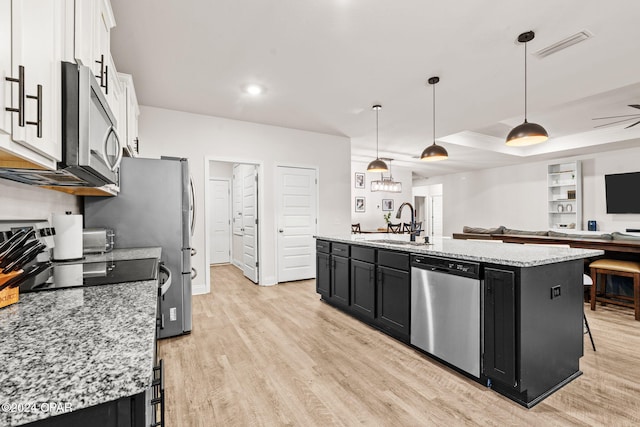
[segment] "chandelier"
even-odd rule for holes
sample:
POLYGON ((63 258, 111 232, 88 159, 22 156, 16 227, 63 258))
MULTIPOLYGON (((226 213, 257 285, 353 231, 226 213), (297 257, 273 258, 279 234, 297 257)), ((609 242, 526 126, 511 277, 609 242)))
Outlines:
POLYGON ((383 173, 381 173, 381 180, 373 180, 371 183, 371 191, 374 192, 380 191, 385 192, 399 193, 402 192, 402 183, 400 182, 394 181, 391 172, 391 163, 392 159, 386 158, 380 159, 388 161, 389 169, 389 176, 385 177, 383 173))

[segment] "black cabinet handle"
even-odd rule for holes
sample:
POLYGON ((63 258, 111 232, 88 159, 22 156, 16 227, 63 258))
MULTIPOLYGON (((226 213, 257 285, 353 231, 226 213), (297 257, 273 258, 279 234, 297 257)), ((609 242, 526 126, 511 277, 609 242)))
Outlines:
POLYGON ((26 121, 26 125, 33 125, 37 127, 37 137, 42 139, 42 105, 43 107, 42 98, 42 85, 37 85, 37 95, 27 95, 26 97, 30 99, 35 99, 37 103, 37 116, 36 121, 26 121))
POLYGON ((21 128, 25 126, 24 108, 25 98, 25 89, 24 70, 24 66, 20 65, 18 68, 18 78, 9 77, 5 77, 6 81, 18 83, 18 108, 6 107, 5 110, 11 112, 18 112, 18 124, 21 128))
POLYGON ((101 54, 100 59, 95 61, 96 63, 100 64, 100 68, 99 75, 94 76, 99 79, 99 86, 105 89, 105 94, 108 94, 108 67, 109 66, 105 65, 104 54, 101 54))
POLYGON ((105 77, 104 79, 105 83, 104 86, 105 90, 105 94, 108 95, 109 83, 108 76, 109 68, 107 64, 105 67, 105 74, 104 72, 105 77))

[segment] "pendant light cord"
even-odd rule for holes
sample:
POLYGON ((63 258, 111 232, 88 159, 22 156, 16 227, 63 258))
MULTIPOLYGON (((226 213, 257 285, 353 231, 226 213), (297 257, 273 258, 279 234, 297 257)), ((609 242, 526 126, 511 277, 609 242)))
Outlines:
POLYGON ((436 114, 435 110, 436 106, 436 99, 435 86, 436 84, 435 83, 431 86, 433 86, 433 143, 435 146, 435 136, 436 132, 435 128, 436 124, 436 114))
POLYGON ((379 108, 376 108, 376 158, 379 159, 379 153, 378 136, 378 118, 379 108))
POLYGON ((525 42, 524 45, 525 61, 524 86, 524 121, 526 124, 527 120, 527 42, 525 42))

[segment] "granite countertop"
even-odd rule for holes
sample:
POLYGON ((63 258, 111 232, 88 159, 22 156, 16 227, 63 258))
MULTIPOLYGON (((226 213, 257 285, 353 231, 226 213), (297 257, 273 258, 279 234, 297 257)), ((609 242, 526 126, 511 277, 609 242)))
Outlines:
MULTIPOLYGON (((2 339, 0 350, 0 405, 0 425, 18 425, 115 400, 140 393, 150 386, 154 361, 157 299, 157 280, 127 283, 21 294, 17 304, 0 309, 0 332, 2 339), (30 405, 28 410, 19 411, 15 405, 30 405), (5 404, 14 404, 13 410, 5 404), (60 406, 56 409, 52 407, 53 403, 60 406)), ((160 248, 119 250, 105 254, 88 256, 83 262, 160 257, 160 248)))
MULTIPOLYGON (((415 245, 409 244, 409 235, 381 233, 377 235, 371 234, 365 236, 356 234, 339 236, 315 236, 319 239, 347 243, 419 254, 439 256, 457 259, 521 267, 529 267, 586 258, 594 257, 604 254, 603 250, 582 249, 506 243, 494 241, 460 240, 445 238, 431 238, 431 244, 421 244, 415 245)), ((424 237, 417 237, 418 242, 423 241, 424 237)))

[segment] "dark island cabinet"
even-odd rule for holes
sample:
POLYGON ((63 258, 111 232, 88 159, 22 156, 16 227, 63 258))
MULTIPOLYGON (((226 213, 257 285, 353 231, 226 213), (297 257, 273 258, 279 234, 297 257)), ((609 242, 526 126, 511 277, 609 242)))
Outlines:
POLYGON ((407 342, 409 341, 410 331, 411 282, 410 273, 409 254, 384 250, 378 250, 378 259, 376 291, 377 297, 376 323, 392 336, 407 342))
POLYGON ((338 243, 331 243, 331 259, 330 300, 342 306, 350 306, 350 271, 349 267, 350 263, 349 257, 349 245, 338 243))
POLYGON ((330 255, 325 253, 317 253, 316 258, 316 292, 326 298, 330 298, 330 279, 331 281, 330 255))
POLYGON ((316 240, 316 292, 326 298, 330 298, 331 263, 330 258, 330 242, 320 240, 316 240))
POLYGON ((351 306, 352 310, 371 320, 375 319, 375 265, 372 263, 351 259, 351 306))
POLYGON ((492 265, 484 265, 484 336, 483 375, 489 379, 492 388, 526 407, 532 407, 554 391, 580 375, 579 360, 583 353, 582 319, 583 310, 582 259, 522 268, 492 265))
POLYGON ((485 268, 484 306, 484 323, 485 327, 484 342, 484 357, 483 372, 487 377, 515 387, 517 385, 515 365, 516 360, 515 309, 515 272, 490 268, 485 268))

